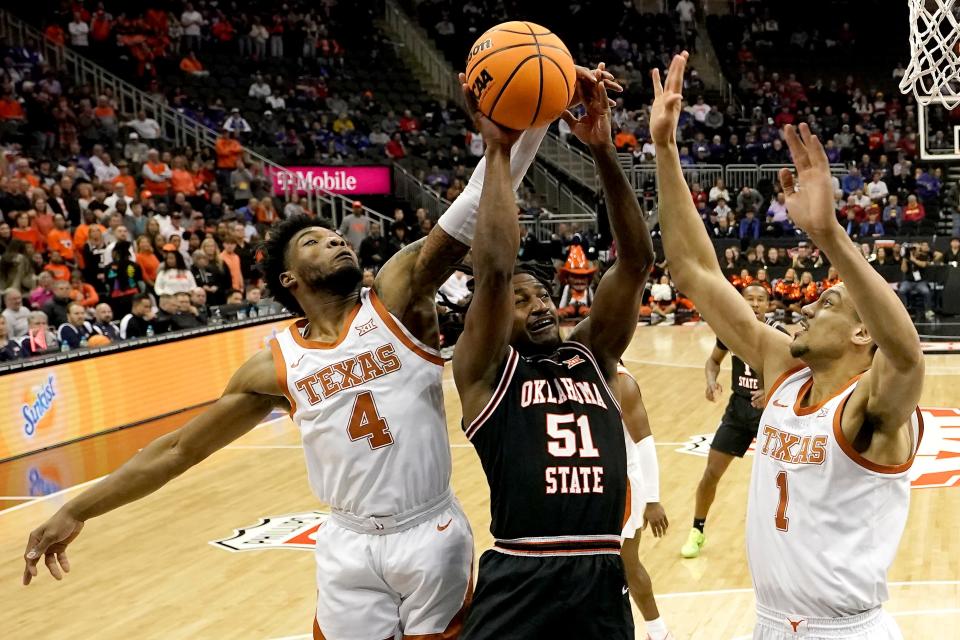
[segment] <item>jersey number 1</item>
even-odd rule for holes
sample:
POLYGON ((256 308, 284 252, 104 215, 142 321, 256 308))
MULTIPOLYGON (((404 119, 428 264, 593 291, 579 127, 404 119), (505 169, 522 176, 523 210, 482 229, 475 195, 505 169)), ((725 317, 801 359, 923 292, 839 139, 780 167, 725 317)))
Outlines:
POLYGON ((786 515, 787 508, 789 499, 788 494, 788 485, 787 472, 782 470, 777 475, 776 482, 779 492, 779 500, 775 518, 775 524, 777 529, 784 532, 788 531, 789 527, 789 519, 786 515))
POLYGON ((355 441, 366 438, 371 449, 376 449, 387 446, 392 445, 394 441, 386 420, 379 415, 371 392, 363 392, 357 395, 348 427, 348 433, 352 441, 355 441))

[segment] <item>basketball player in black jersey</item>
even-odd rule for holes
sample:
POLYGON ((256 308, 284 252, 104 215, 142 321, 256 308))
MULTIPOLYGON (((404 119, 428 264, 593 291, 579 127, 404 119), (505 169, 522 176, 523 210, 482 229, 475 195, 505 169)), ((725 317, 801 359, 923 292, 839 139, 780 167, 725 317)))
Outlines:
MULTIPOLYGON (((731 396, 719 426, 712 440, 706 466, 697 489, 693 526, 681 550, 683 558, 696 558, 705 542, 704 526, 709 510, 714 500, 719 481, 735 457, 742 458, 756 436, 763 409, 764 388, 761 376, 736 355, 732 354, 731 396)), ((721 363, 729 350, 718 338, 716 344, 705 365, 706 383, 706 398, 712 402, 718 400, 723 390, 717 379, 721 363)), ((783 323, 765 320, 770 307, 770 297, 766 289, 757 282, 743 288, 742 294, 760 322, 764 322, 786 333, 783 323)))
POLYGON ((652 241, 637 199, 620 166, 611 138, 611 117, 605 89, 593 86, 581 88, 587 112, 580 120, 563 114, 574 134, 591 149, 601 180, 620 259, 600 281, 590 317, 577 325, 567 342, 560 339, 557 311, 544 283, 529 273, 514 270, 519 244, 515 203, 507 171, 510 146, 518 133, 501 130, 480 115, 477 120, 485 141, 487 162, 473 251, 475 293, 452 364, 463 409, 465 433, 476 448, 490 486, 494 548, 483 553, 472 608, 461 636, 463 640, 560 638, 630 640, 635 633, 619 546, 629 498, 623 428, 615 387, 618 360, 635 332, 644 283, 654 260, 652 241))

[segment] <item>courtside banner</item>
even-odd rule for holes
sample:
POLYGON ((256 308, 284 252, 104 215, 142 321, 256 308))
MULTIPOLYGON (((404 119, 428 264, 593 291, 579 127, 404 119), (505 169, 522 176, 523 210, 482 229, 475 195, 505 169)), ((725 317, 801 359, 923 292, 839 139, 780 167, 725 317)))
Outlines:
POLYGON ((289 319, 174 341, 0 376, 0 396, 7 399, 0 411, 0 461, 84 437, 126 426, 213 401, 219 397, 233 373, 251 356, 265 347, 272 336, 290 324, 289 319))
POLYGON ((391 193, 391 174, 390 167, 382 166, 294 166, 272 172, 275 194, 279 195, 293 192, 302 193, 319 190, 347 195, 375 195, 391 193))

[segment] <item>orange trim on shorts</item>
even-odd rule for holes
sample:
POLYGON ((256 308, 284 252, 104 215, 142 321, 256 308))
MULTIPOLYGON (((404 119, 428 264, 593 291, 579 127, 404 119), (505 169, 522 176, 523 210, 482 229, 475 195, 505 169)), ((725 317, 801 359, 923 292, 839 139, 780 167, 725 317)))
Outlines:
POLYGON ((473 590, 474 586, 473 582, 473 562, 471 562, 470 576, 467 588, 461 608, 455 614, 444 631, 437 633, 429 634, 403 635, 403 640, 456 640, 459 636, 461 632, 472 602, 473 590))
POLYGON ((854 382, 858 381, 863 374, 862 373, 852 378, 839 389, 818 404, 802 408, 801 403, 808 394, 812 388, 814 380, 812 376, 802 385, 799 391, 793 408, 794 412, 797 416, 804 416, 812 414, 819 411, 823 406, 847 390, 854 382))
POLYGON ((319 624, 315 616, 313 620, 313 640, 326 640, 325 637, 320 629, 319 624))
POLYGON ((431 354, 418 345, 406 334, 380 300, 372 288, 368 294, 375 310, 387 327, 408 349, 427 361, 442 367, 444 363, 443 359, 437 355, 431 354))
POLYGON ((766 395, 765 407, 769 404, 775 392, 783 383, 786 379, 805 368, 805 366, 798 366, 791 369, 789 369, 778 377, 766 395))
POLYGON ((290 416, 293 417, 297 407, 295 400, 290 394, 287 382, 287 371, 284 357, 277 338, 272 338, 269 342, 270 349, 272 354, 274 365, 278 383, 283 394, 290 404, 290 416))
POLYGON ((361 309, 361 303, 358 302, 352 310, 344 322, 337 339, 333 342, 321 342, 307 339, 302 335, 301 330, 308 324, 308 319, 302 318, 293 323, 289 328, 295 341, 301 346, 308 349, 322 349, 326 350, 333 349, 340 345, 347 337, 354 320, 361 309))
POLYGON ((917 439, 913 447, 913 452, 907 461, 899 465, 884 465, 870 461, 853 448, 842 430, 841 424, 843 411, 847 402, 852 394, 849 394, 840 404, 835 411, 833 423, 833 434, 842 451, 854 462, 871 471, 886 474, 899 474, 909 470, 914 461, 922 439, 924 427, 922 415, 918 406, 915 410, 918 421, 918 428, 917 439))
POLYGON ((623 520, 621 524, 621 532, 627 524, 632 514, 632 496, 631 483, 628 476, 626 483, 626 500, 623 520))

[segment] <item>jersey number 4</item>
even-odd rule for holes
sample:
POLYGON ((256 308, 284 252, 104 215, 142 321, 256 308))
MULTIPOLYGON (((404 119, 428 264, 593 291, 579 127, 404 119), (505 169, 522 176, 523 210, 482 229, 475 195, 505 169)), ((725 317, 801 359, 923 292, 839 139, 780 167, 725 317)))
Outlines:
POLYGON ((371 392, 363 392, 357 395, 348 427, 348 433, 352 441, 367 439, 370 449, 376 449, 391 445, 394 443, 387 421, 379 415, 371 392))
POLYGON ((581 458, 596 458, 600 456, 599 450, 594 446, 588 417, 584 415, 577 418, 572 414, 546 414, 546 426, 547 434, 550 439, 547 444, 548 453, 556 457, 571 457, 577 452, 581 458), (577 431, 571 426, 575 424, 578 429, 580 437, 580 445, 578 450, 577 439, 577 431))

